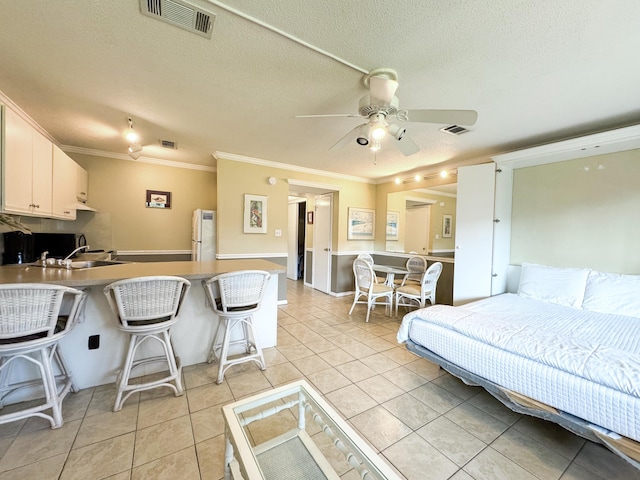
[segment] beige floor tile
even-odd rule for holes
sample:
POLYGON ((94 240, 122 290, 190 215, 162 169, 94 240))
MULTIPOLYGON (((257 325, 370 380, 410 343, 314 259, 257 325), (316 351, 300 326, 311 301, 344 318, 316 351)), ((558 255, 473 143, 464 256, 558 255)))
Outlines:
POLYGON ((413 396, 421 401, 439 413, 444 413, 462 403, 462 399, 443 389, 431 383, 428 383, 408 392, 413 396))
POLYGON ((376 375, 376 372, 358 360, 354 361, 335 366, 335 368, 347 378, 352 382, 358 382, 376 375))
POLYGON ((199 466, 202 480, 221 480, 224 476, 224 459, 225 445, 224 434, 197 444, 196 448, 199 466))
POLYGON ((277 365, 268 368, 264 371, 264 375, 271 385, 277 386, 304 378, 304 375, 291 363, 285 363, 277 365))
POLYGON ((184 480, 201 480, 195 449, 195 445, 185 449, 132 469, 131 480, 173 480, 177 479, 184 480))
POLYGON ((214 383, 216 380, 218 370, 215 364, 202 363, 190 366, 184 368, 183 371, 184 384, 185 388, 190 389, 209 384, 214 383))
POLYGON ((467 402, 452 409, 445 414, 447 418, 461 427, 487 444, 489 444, 507 429, 508 425, 483 412, 471 404, 467 402))
POLYGON ((357 383, 360 388, 378 403, 383 403, 395 397, 402 395, 405 392, 381 375, 377 375, 361 381, 357 383))
POLYGON ((262 371, 255 371, 253 372, 228 378, 227 383, 233 396, 236 400, 263 390, 266 389, 271 388, 271 384, 267 380, 262 371))
POLYGON ((374 355, 379 352, 374 349, 362 343, 355 343, 344 348, 349 352, 350 356, 351 355, 355 358, 359 359, 367 357, 374 355))
MULTIPOLYGON (((69 393, 63 401, 63 409, 62 413, 64 422, 77 420, 81 420, 85 415, 93 393, 93 389, 87 389, 76 393, 69 393)), ((39 417, 29 417, 20 433, 24 433, 43 429, 47 429, 51 427, 51 423, 46 419, 39 417)))
POLYGON ((370 368, 378 373, 382 373, 399 367, 399 364, 389 358, 380 353, 379 353, 359 359, 370 368))
POLYGON ((441 416, 422 427, 416 432, 423 438, 456 464, 462 466, 486 447, 487 445, 445 417, 441 416))
POLYGON ((590 442, 586 442, 576 458, 575 463, 596 474, 607 480, 636 480, 640 479, 640 470, 635 469, 628 463, 601 445, 590 442))
POLYGON ((330 368, 332 367, 327 362, 317 355, 311 356, 299 359, 292 362, 295 367, 301 372, 306 375, 330 368))
POLYGON ((248 427, 253 442, 257 445, 264 443, 282 434, 297 428, 297 419, 290 409, 285 409, 272 416, 253 422, 248 427))
POLYGON ((383 355, 389 358, 394 361, 400 365, 404 365, 412 362, 416 360, 416 356, 407 350, 403 347, 396 346, 392 348, 382 351, 383 355))
POLYGON ((475 480, 470 475, 462 470, 457 471, 449 480, 475 480))
POLYGON ((210 407, 216 405, 218 405, 232 401, 234 398, 228 384, 229 378, 221 384, 211 384, 205 385, 188 390, 186 395, 190 412, 193 413, 210 407))
POLYGON ((384 377, 406 392, 417 388, 422 385, 426 384, 428 380, 421 376, 404 367, 400 367, 381 373, 384 377))
POLYGON ((513 427, 539 443, 545 445, 553 451, 570 459, 574 459, 577 454, 584 444, 586 440, 573 434, 560 426, 554 423, 530 416, 521 416, 518 422, 515 423, 513 427))
POLYGON ((167 455, 177 452, 194 444, 193 433, 189 416, 186 416, 175 419, 137 431, 135 445, 133 467, 142 465, 158 459, 167 455))
POLYGON ((334 344, 324 338, 322 338, 319 340, 307 343, 306 346, 316 354, 332 350, 336 348, 334 344))
POLYGON ((404 365, 404 367, 413 372, 423 377, 428 380, 432 380, 445 373, 438 365, 423 359, 419 359, 404 365))
POLYGON ((329 393, 324 396, 340 411, 345 418, 350 418, 363 412, 377 405, 377 402, 355 385, 350 385, 329 393))
POLYGON ((285 345, 277 347, 281 354, 285 356, 289 361, 294 361, 294 360, 314 355, 314 352, 305 346, 305 345, 300 344, 296 345, 285 345))
POLYGON ((307 376, 307 378, 318 391, 323 394, 326 394, 337 389, 344 387, 351 384, 350 380, 344 376, 335 368, 330 368, 313 373, 307 376))
POLYGON ((72 451, 62 471, 61 480, 80 479, 99 479, 130 470, 132 461, 135 436, 134 432, 101 441, 72 451))
POLYGON ((350 418, 351 424, 369 440, 374 446, 379 451, 383 450, 401 439, 412 433, 412 430, 387 410, 380 406, 377 406, 350 418))
POLYGON ((419 428, 437 418, 440 414, 435 411, 419 400, 406 393, 382 404, 382 406, 408 426, 414 430, 418 430, 419 428))
MULTIPOLYGON (((113 384, 96 388, 93 394, 86 413, 86 417, 104 413, 113 412, 113 410, 116 394, 116 386, 113 384)), ((140 395, 139 393, 133 393, 127 400, 124 405, 128 407, 131 406, 136 406, 139 401, 140 395)))
POLYGON ((138 419, 138 423, 137 428, 140 429, 189 414, 189 407, 186 394, 179 397, 172 396, 157 398, 146 400, 141 400, 139 404, 138 419))
POLYGON ((109 412, 91 416, 84 419, 81 426, 73 446, 74 449, 122 435, 136 430, 138 410, 138 406, 134 405, 128 406, 126 403, 124 407, 120 412, 109 412))
POLYGON ((559 480, 606 480, 601 477, 592 471, 586 469, 574 463, 572 463, 562 475, 559 480))
POLYGON ((103 480, 130 480, 131 476, 131 472, 132 471, 128 470, 127 471, 107 477, 103 480))
POLYGON ((396 348, 396 343, 391 343, 385 340, 378 337, 376 337, 364 341, 363 343, 378 352, 388 351, 388 350, 396 348))
POLYGON ((408 480, 445 480, 450 478, 459 468, 455 464, 417 434, 412 433, 381 452, 408 480))
POLYGON ((465 472, 472 476, 476 480, 536 480, 536 477, 519 466, 489 446, 469 462, 464 468, 465 472))
POLYGON ((26 480, 30 479, 47 480, 58 480, 67 458, 67 453, 64 453, 8 471, 0 473, 0 480, 26 480))
MULTIPOLYGON (((481 387, 469 386, 456 377, 446 372, 444 374, 432 380, 432 383, 439 386, 452 393, 463 400, 468 400, 484 391, 481 387)), ((492 398, 491 395, 488 396, 492 398)))
POLYGON ((330 350, 320 353, 319 356, 332 366, 336 366, 342 364, 355 360, 355 357, 343 350, 339 348, 337 349, 330 350))
POLYGON ((69 452, 82 422, 78 419, 77 421, 67 422, 60 428, 55 430, 49 429, 35 431, 16 437, 0 461, 0 471, 7 471, 62 454, 69 452))
POLYGON ((499 420, 510 425, 515 424, 522 416, 508 408, 501 402, 484 390, 479 387, 467 387, 478 393, 476 395, 469 399, 469 403, 499 420))
POLYGON ((267 368, 278 364, 287 362, 288 360, 276 347, 271 348, 263 349, 263 354, 267 368))
POLYGON ((533 446, 531 438, 523 434, 515 429, 511 428, 504 433, 491 444, 491 447, 505 456, 537 477, 543 480, 557 480, 570 463, 570 460, 556 453, 542 444, 533 446))
MULTIPOLYGON (((0 462, 4 455, 11 445, 14 439, 13 437, 8 437, 10 438, 0 438, 0 462)), ((3 424, 2 427, 3 427, 7 424, 3 424)), ((1 472, 1 467, 0 470, 1 472)))
POLYGON ((190 416, 191 418, 191 423, 194 435, 194 439, 196 443, 204 441, 224 433, 224 420, 220 405, 193 412, 190 416))

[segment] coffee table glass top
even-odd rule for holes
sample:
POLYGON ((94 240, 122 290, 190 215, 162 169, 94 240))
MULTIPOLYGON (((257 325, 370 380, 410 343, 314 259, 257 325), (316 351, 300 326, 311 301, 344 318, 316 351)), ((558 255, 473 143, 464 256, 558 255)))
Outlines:
POLYGON ((306 381, 301 380, 290 384, 249 397, 223 407, 226 435, 225 468, 225 478, 263 479, 276 480, 339 479, 346 474, 351 478, 361 478, 365 480, 401 479, 395 472, 339 415, 306 381))

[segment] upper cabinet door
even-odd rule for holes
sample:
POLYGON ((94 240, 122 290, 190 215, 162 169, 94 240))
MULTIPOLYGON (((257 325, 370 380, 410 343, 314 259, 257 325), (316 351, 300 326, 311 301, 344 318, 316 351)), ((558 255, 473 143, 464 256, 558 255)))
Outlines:
POLYGON ((7 212, 33 214, 32 187, 33 166, 32 159, 32 128, 25 120, 10 109, 5 107, 5 149, 3 161, 4 179, 4 202, 3 209, 7 212))
POLYGON ((34 214, 50 216, 52 212, 52 173, 53 169, 52 158, 52 142, 37 131, 33 130, 32 144, 33 148, 32 167, 32 197, 34 208, 34 214))
POLYGON ((57 146, 53 145, 53 169, 52 196, 53 200, 52 209, 52 217, 70 220, 74 220, 76 216, 75 201, 76 203, 76 191, 75 187, 77 183, 78 165, 65 153, 57 146))

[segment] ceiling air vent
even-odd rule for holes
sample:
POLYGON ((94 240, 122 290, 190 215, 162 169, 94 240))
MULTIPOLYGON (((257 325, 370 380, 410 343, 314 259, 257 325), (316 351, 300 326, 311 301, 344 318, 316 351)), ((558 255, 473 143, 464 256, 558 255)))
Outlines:
POLYGON ((440 131, 454 135, 460 135, 469 131, 469 130, 463 127, 456 125, 450 125, 448 126, 440 129, 440 131))
POLYGON ((139 0, 141 13, 164 21, 171 24, 198 34, 207 38, 211 38, 213 23, 215 19, 215 14, 198 7, 182 0, 139 0))
POLYGON ((164 148, 177 150, 177 145, 175 142, 167 140, 159 140, 162 147, 164 148))

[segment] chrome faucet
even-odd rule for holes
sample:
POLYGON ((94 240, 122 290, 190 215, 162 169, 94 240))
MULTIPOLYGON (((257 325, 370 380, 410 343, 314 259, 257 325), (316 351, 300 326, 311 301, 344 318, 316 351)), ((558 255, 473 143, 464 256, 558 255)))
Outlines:
POLYGON ((68 260, 75 254, 80 251, 84 249, 88 251, 89 247, 88 245, 83 245, 73 250, 68 256, 63 259, 61 263, 63 264, 68 260))
POLYGON ((40 260, 41 264, 44 266, 46 266, 47 260, 47 256, 49 252, 48 251, 44 251, 41 253, 40 260))

